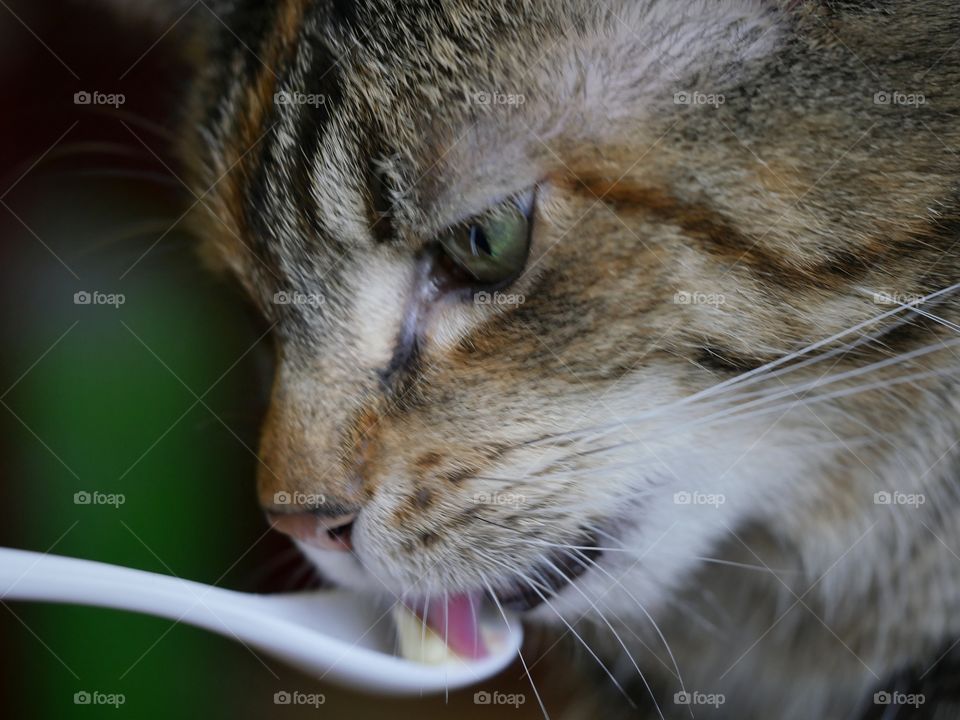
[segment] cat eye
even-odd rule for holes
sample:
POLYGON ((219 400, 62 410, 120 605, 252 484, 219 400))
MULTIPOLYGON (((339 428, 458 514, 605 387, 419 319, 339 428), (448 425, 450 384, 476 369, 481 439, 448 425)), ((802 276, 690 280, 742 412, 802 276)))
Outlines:
POLYGON ((523 195, 511 198, 485 212, 447 229, 437 239, 445 254, 455 265, 466 283, 475 286, 503 286, 519 277, 525 267, 529 253, 535 193, 531 190, 523 195))

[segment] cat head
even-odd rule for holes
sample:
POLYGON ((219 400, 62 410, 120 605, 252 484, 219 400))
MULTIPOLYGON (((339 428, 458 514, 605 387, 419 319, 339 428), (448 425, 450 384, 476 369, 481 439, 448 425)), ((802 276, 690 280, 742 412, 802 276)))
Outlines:
MULTIPOLYGON (((886 15, 816 3, 725 2, 505 3, 239 2, 220 9, 185 133, 205 254, 242 282, 276 335, 278 367, 260 452, 260 502, 332 580, 370 592, 425 597, 487 589, 518 606, 540 602, 530 585, 559 596, 540 612, 582 612, 602 593, 624 613, 639 612, 633 598, 660 603, 720 537, 749 520, 802 536, 833 503, 865 514, 875 485, 860 461, 882 467, 883 449, 862 439, 902 431, 905 406, 926 418, 932 391, 946 387, 932 350, 913 357, 910 383, 895 382, 908 370, 888 359, 938 343, 938 325, 885 304, 926 296, 954 283, 958 267, 949 254, 957 174, 943 147, 959 134, 946 120, 957 103, 942 92, 934 113, 877 95, 934 93, 956 74, 945 62, 917 81, 926 58, 889 59, 896 44, 886 15)), ((925 37, 923 13, 947 12, 942 2, 897 18, 899 36, 925 37)), ((931 59, 950 44, 927 39, 931 59)))

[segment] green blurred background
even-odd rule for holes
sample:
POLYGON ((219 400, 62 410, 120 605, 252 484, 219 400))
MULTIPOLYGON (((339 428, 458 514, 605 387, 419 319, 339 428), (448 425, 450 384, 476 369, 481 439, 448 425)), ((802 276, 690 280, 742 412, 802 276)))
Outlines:
MULTIPOLYGON (((271 347, 235 288, 203 271, 183 226, 174 222, 192 201, 173 174, 170 148, 176 108, 188 73, 179 65, 176 33, 161 37, 162 28, 134 28, 82 2, 0 1, 0 81, 5 105, 0 117, 0 327, 0 442, 3 452, 0 502, 0 544, 116 563, 242 590, 274 591, 298 588, 317 581, 286 541, 267 529, 253 493, 256 439, 270 377, 271 347), (127 102, 119 109, 75 105, 74 92, 124 93, 127 102), (75 304, 77 292, 123 294, 120 306, 75 304), (122 504, 81 504, 75 498, 81 492, 123 496, 122 504)), ((539 711, 519 666, 484 687, 527 694, 521 709, 474 705, 472 692, 401 702, 357 695, 312 680, 228 640, 164 620, 88 608, 0 603, 0 640, 7 656, 0 678, 0 718, 337 717, 539 717, 539 711), (279 690, 325 693, 321 708, 275 706, 272 695, 279 690), (123 694, 121 708, 76 704, 77 692, 123 694)), ((564 652, 555 649, 534 673, 551 706, 563 705, 559 668, 566 664, 564 652)), ((529 650, 532 661, 550 644, 529 650)))

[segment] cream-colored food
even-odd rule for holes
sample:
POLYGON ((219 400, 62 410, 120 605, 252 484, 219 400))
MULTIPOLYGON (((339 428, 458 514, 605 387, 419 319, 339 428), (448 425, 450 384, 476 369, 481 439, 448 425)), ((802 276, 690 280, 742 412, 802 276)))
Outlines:
POLYGON ((430 628, 425 626, 422 620, 405 606, 399 603, 392 609, 399 643, 399 653, 404 659, 431 665, 440 665, 455 662, 463 662, 462 658, 452 651, 440 636, 430 628))

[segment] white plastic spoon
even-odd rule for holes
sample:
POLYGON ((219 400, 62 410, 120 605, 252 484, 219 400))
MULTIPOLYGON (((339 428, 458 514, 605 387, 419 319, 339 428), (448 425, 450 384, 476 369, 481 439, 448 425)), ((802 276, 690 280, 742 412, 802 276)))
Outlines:
POLYGON ((389 608, 340 589, 269 595, 242 593, 169 576, 92 561, 0 547, 0 599, 60 602, 129 610, 172 619, 225 635, 291 664, 312 675, 363 690, 402 695, 436 692, 472 685, 494 675, 515 659, 523 636, 520 624, 512 619, 507 626, 500 616, 498 641, 490 648, 491 654, 480 660, 464 660, 439 666, 421 664, 397 657, 393 652, 395 638, 389 608))

